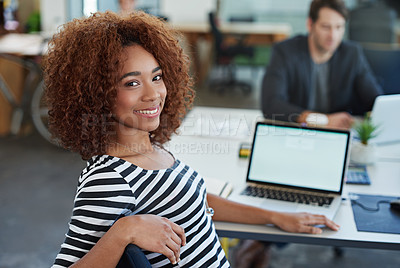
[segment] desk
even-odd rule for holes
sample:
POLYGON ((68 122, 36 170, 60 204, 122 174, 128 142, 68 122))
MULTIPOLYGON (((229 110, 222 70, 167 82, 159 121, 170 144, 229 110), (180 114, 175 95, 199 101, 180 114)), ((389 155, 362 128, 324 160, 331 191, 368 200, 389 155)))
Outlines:
MULTIPOLYGON (((222 33, 232 35, 246 35, 245 44, 248 45, 270 45, 276 42, 281 41, 289 37, 292 31, 290 24, 286 23, 253 22, 237 22, 233 23, 223 23, 219 26, 222 33)), ((200 39, 207 40, 209 43, 212 39, 212 35, 210 27, 208 23, 170 23, 171 27, 180 32, 186 37, 189 47, 195 73, 199 80, 199 81, 203 81, 207 74, 207 68, 202 68, 200 62, 199 52, 197 44, 200 39)))
MULTIPOLYGON (((183 133, 179 136, 175 136, 167 147, 180 159, 191 166, 205 177, 212 177, 230 181, 235 188, 244 185, 247 168, 248 160, 238 158, 239 144, 244 141, 251 142, 254 123, 262 118, 261 112, 256 110, 232 109, 201 107, 195 107, 185 120, 181 128, 183 133), (223 130, 222 125, 228 126, 227 130, 223 130)), ((214 222, 218 233, 222 237, 241 238, 272 241, 350 247, 400 250, 400 235, 366 232, 358 232, 354 220, 350 200, 344 200, 334 221, 342 227, 337 233, 326 229, 322 234, 316 235, 287 233, 273 226, 240 224, 223 222, 214 222)), ((350 192, 369 194, 375 194, 400 196, 400 144, 379 147, 380 159, 375 165, 367 167, 371 181, 371 186, 344 185, 344 198, 350 192)))
POLYGON ((10 33, 0 37, 0 53, 4 53, 16 55, 21 56, 36 56, 45 54, 47 47, 47 42, 46 44, 45 39, 42 35, 36 34, 22 34, 10 33))
MULTIPOLYGON (((236 22, 232 23, 223 23, 219 26, 222 33, 226 34, 247 35, 246 42, 250 45, 260 45, 271 44, 286 39, 291 34, 292 30, 290 24, 286 23, 251 22, 236 22)), ((194 41, 201 37, 211 39, 212 35, 210 27, 208 23, 170 23, 171 27, 179 31, 188 36, 192 36, 194 41)))

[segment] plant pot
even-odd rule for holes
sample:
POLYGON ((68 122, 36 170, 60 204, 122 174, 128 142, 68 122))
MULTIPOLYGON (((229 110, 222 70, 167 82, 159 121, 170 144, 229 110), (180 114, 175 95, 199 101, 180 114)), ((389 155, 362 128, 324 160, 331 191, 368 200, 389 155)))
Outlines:
POLYGON ((356 163, 361 164, 370 165, 375 163, 377 159, 377 149, 375 144, 371 144, 365 145, 358 141, 354 141, 351 146, 351 151, 350 160, 356 163))

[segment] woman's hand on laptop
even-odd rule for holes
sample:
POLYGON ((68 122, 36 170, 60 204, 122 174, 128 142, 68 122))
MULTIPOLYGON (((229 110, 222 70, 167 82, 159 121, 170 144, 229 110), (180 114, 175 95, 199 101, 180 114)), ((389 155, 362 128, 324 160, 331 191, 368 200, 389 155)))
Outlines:
POLYGON ((315 225, 324 225, 329 228, 335 231, 339 230, 340 226, 335 223, 331 220, 322 215, 319 215, 307 213, 292 213, 274 212, 274 214, 271 218, 274 225, 285 231, 290 232, 305 233, 318 234, 322 233, 322 229, 315 225))
POLYGON ((318 234, 322 232, 322 229, 318 227, 323 225, 335 231, 339 230, 339 225, 330 220, 323 215, 319 215, 307 213, 287 213, 268 210, 231 201, 222 197, 211 194, 207 194, 208 205, 213 208, 215 213, 213 217, 213 221, 221 221, 241 223, 252 224, 272 224, 285 231, 290 232, 307 233, 318 234))

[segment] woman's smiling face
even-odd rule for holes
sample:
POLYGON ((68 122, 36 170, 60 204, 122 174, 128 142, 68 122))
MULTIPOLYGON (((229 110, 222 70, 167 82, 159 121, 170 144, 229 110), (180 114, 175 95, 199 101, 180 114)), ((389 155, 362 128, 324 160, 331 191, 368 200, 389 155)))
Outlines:
POLYGON ((133 45, 125 48, 121 56, 124 63, 119 78, 116 101, 113 113, 115 118, 119 123, 117 126, 119 130, 130 131, 136 130, 149 132, 155 130, 159 125, 161 112, 164 105, 167 92, 162 75, 162 71, 156 59, 140 45, 133 45))

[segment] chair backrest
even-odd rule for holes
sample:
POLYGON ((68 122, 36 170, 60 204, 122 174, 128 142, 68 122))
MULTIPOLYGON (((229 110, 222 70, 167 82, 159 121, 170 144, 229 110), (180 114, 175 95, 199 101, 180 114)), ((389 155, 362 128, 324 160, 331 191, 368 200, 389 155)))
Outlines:
POLYGON ((382 3, 370 3, 362 5, 351 10, 349 20, 349 39, 352 40, 363 43, 396 43, 396 38, 395 26, 396 22, 396 14, 395 10, 382 3))
POLYGON ((214 44, 216 51, 217 54, 219 54, 219 52, 222 48, 223 39, 223 35, 221 31, 219 30, 217 22, 217 18, 214 12, 210 12, 209 15, 209 23, 211 27, 212 34, 214 39, 214 44))
POLYGON ((151 268, 151 265, 145 255, 140 248, 133 244, 129 244, 125 249, 125 250, 116 268, 151 268))
POLYGON ((364 48, 364 53, 376 78, 378 82, 382 87, 385 94, 389 94, 400 93, 400 47, 395 47, 368 46, 364 48))

